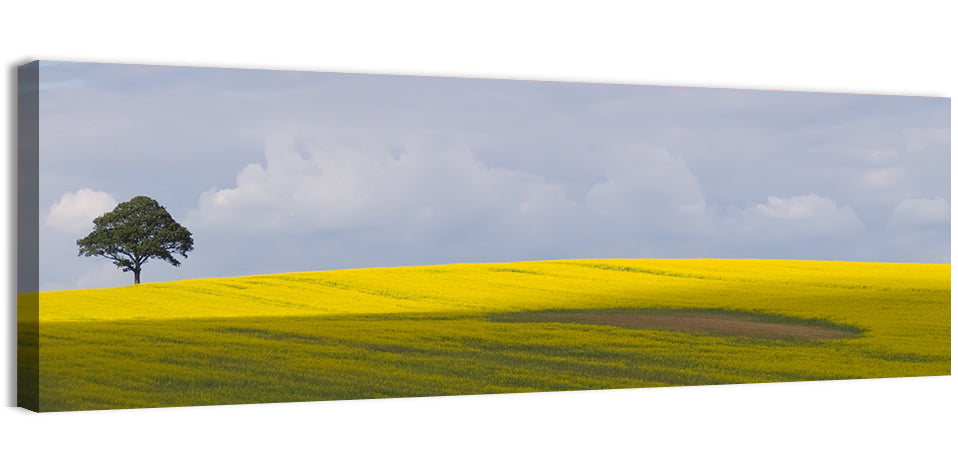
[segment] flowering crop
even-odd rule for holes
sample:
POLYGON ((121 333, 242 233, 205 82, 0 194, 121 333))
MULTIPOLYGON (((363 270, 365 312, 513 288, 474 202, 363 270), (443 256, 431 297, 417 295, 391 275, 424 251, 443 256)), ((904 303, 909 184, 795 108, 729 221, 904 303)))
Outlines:
POLYGON ((950 374, 950 265, 709 259, 691 260, 599 259, 360 269, 152 283, 120 288, 39 293, 41 410, 62 410, 464 394, 950 374), (803 341, 561 322, 526 322, 522 316, 544 316, 546 312, 651 310, 661 313, 706 311, 759 314, 767 318, 848 326, 858 334, 849 338, 803 341))

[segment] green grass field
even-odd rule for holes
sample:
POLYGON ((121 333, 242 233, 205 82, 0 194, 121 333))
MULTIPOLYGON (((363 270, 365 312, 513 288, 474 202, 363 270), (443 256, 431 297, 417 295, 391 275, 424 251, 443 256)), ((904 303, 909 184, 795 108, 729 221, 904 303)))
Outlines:
POLYGON ((146 284, 114 289, 47 292, 39 294, 39 406, 44 411, 154 407, 692 385, 938 375, 950 375, 950 265, 734 260, 568 260, 331 271, 146 284))

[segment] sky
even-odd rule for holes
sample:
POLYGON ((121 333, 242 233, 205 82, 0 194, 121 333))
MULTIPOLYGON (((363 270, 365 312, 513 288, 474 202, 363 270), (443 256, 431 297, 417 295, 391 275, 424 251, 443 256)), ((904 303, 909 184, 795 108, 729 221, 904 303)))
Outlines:
POLYGON ((950 263, 950 98, 578 83, 52 62, 40 63, 40 289, 47 290, 124 286, 133 279, 102 258, 78 257, 76 242, 93 229, 92 219, 137 195, 152 196, 193 233, 194 249, 178 268, 154 259, 143 268, 143 282, 347 268, 581 258, 745 258, 950 263))

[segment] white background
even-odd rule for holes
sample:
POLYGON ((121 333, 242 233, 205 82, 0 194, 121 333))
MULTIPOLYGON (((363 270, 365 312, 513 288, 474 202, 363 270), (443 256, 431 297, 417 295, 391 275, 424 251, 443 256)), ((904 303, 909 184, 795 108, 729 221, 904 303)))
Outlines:
POLYGON ((944 96, 954 97, 957 84, 954 11, 948 1, 874 2, 806 1, 787 6, 765 1, 655 2, 655 6, 635 6, 629 2, 403 1, 309 3, 308 7, 277 0, 238 7, 241 2, 166 2, 149 6, 126 2, 18 2, 4 7, 0 44, 5 72, 3 125, 8 162, 3 167, 2 218, 3 304, 7 309, 0 349, 4 399, 0 412, 0 465, 6 469, 61 467, 75 469, 249 469, 330 468, 539 469, 692 468, 747 469, 954 469, 957 387, 952 377, 464 397, 45 414, 38 415, 15 408, 14 370, 15 134, 15 67, 34 59, 385 73, 944 96))

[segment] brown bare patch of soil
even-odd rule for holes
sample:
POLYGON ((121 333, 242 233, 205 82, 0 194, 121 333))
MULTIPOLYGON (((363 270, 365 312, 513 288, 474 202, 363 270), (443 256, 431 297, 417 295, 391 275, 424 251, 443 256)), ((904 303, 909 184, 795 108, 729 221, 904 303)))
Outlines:
POLYGON ((731 336, 742 336, 780 340, 830 340, 856 337, 859 332, 849 326, 840 326, 820 321, 814 321, 778 316, 718 311, 706 312, 654 310, 615 310, 601 311, 538 312, 512 313, 500 316, 497 320, 512 322, 551 322, 611 326, 635 329, 644 329, 689 332, 731 336))

